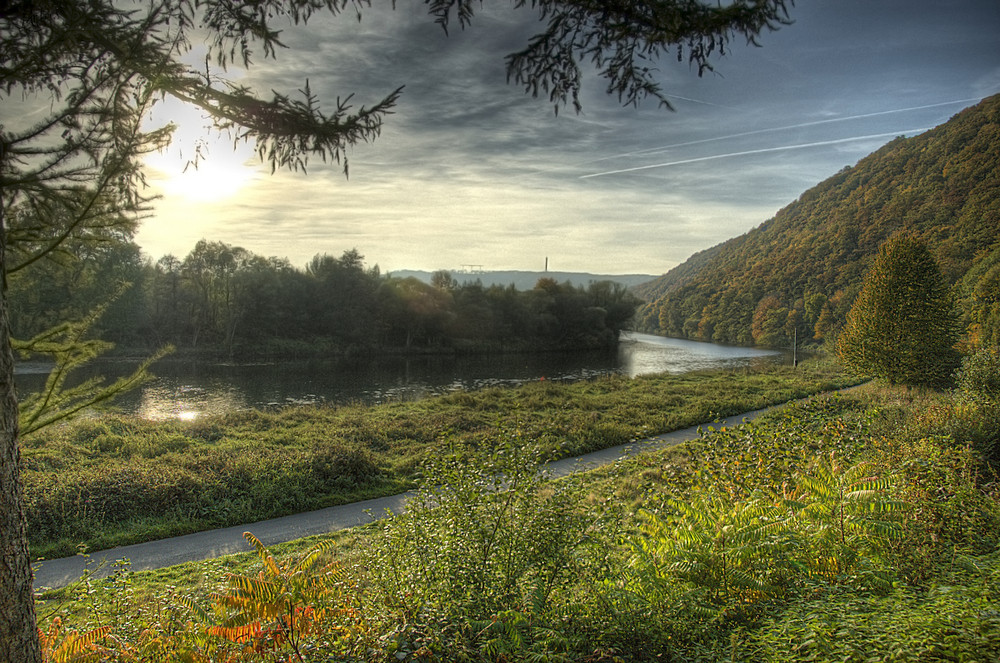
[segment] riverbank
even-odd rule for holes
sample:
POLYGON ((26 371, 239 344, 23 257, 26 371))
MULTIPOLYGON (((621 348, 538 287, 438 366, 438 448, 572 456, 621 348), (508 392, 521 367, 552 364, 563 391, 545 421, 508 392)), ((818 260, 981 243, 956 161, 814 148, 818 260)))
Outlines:
POLYGON ((1000 600, 1000 489, 980 453, 996 442, 1000 404, 935 393, 866 385, 843 396, 807 399, 689 443, 643 454, 599 470, 552 483, 534 481, 534 460, 517 432, 497 432, 498 449, 451 448, 426 467, 422 490, 405 515, 335 535, 304 540, 252 552, 140 574, 119 567, 107 581, 92 580, 45 596, 38 607, 44 629, 58 617, 64 629, 109 628, 113 637, 100 642, 104 660, 181 657, 195 653, 236 661, 253 660, 262 652, 323 660, 382 661, 639 661, 994 660, 1000 644, 996 606, 1000 600), (251 645, 222 620, 249 618, 256 634, 251 645), (485 479, 500 469, 509 480, 501 486, 485 479), (276 610, 269 588, 280 588, 283 610, 276 610))
POLYGON ((98 550, 250 522, 403 492, 413 487, 426 458, 453 445, 486 445, 499 430, 513 430, 538 444, 546 459, 570 457, 851 384, 852 380, 826 361, 805 362, 797 369, 776 366, 757 371, 732 371, 628 378, 616 376, 570 384, 532 383, 513 388, 494 388, 380 406, 296 407, 273 412, 247 411, 189 421, 145 421, 135 417, 113 416, 84 420, 24 440, 22 454, 29 541, 33 557, 53 558, 73 554, 81 549, 98 550))
MULTIPOLYGON (((131 572, 148 571, 193 561, 200 561, 246 551, 243 533, 250 530, 263 543, 268 546, 370 524, 382 518, 404 513, 407 501, 415 496, 415 490, 404 493, 220 529, 209 530, 177 537, 103 550, 40 562, 33 566, 35 591, 64 587, 84 576, 95 579, 110 576, 117 560, 128 559, 131 572)), ((610 465, 638 454, 699 439, 708 427, 730 428, 753 420, 768 410, 755 410, 694 426, 581 455, 550 461, 541 468, 547 478, 556 479, 610 465)))
MULTIPOLYGON (((384 345, 342 344, 330 339, 320 337, 301 341, 272 341, 229 347, 222 345, 172 346, 170 352, 159 362, 205 362, 254 363, 284 361, 320 361, 357 360, 387 357, 487 356, 547 354, 566 354, 615 351, 620 342, 618 338, 591 339, 587 342, 574 341, 563 344, 555 342, 546 345, 533 340, 503 340, 451 339, 436 345, 384 345)), ((140 362, 160 349, 152 346, 116 345, 104 355, 111 359, 140 362)))

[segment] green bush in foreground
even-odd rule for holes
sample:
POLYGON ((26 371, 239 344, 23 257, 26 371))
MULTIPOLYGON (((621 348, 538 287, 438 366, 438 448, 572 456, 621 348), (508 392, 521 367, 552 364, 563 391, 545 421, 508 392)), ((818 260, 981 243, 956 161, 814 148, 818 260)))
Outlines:
POLYGON ((956 373, 956 384, 962 400, 967 401, 992 405, 1000 405, 1000 348, 983 347, 964 357, 960 367, 956 373))
POLYGON ((533 654, 540 655, 566 650, 567 642, 547 625, 559 620, 555 612, 567 587, 579 572, 580 551, 591 519, 584 513, 573 481, 549 483, 541 469, 539 449, 515 433, 502 432, 496 440, 482 449, 457 448, 427 461, 419 492, 407 504, 407 512, 384 522, 365 557, 370 593, 386 631, 381 639, 392 655, 409 655, 418 650, 454 655, 459 651, 493 657, 533 654), (451 629, 435 633, 432 626, 435 622, 449 624, 451 629))

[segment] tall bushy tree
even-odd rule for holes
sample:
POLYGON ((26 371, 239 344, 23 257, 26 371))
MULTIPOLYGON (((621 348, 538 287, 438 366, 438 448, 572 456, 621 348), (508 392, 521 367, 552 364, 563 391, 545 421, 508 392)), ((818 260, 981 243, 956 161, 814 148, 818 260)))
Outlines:
POLYGON ((947 381, 957 364, 958 356, 954 346, 958 338, 958 325, 951 294, 933 257, 923 242, 910 236, 898 235, 882 245, 863 283, 862 289, 849 312, 846 325, 837 342, 838 355, 847 366, 860 374, 871 374, 886 379, 891 383, 918 386, 939 385, 947 381))
MULTIPOLYGON (((168 95, 201 108, 239 139, 255 139, 259 157, 274 168, 304 169, 310 155, 345 163, 346 147, 376 138, 400 91, 396 90, 369 108, 351 109, 346 98, 325 111, 306 83, 297 99, 276 92, 266 98, 214 71, 183 64, 195 36, 206 39, 208 59, 224 71, 229 64, 250 67, 252 56, 273 58, 281 45, 279 25, 286 28, 305 22, 318 11, 358 15, 371 4, 363 0, 9 0, 0 11, 0 101, 5 106, 27 100, 41 112, 22 114, 22 122, 0 124, 0 275, 27 267, 57 251, 67 239, 93 237, 112 227, 133 225, 146 210, 142 189, 141 155, 169 143, 171 127, 151 133, 143 131, 143 120, 152 104, 168 95), (8 250, 23 240, 32 244, 30 255, 8 256, 8 250)), ((523 50, 508 57, 508 76, 533 94, 545 93, 557 107, 570 104, 579 109, 580 61, 591 62, 625 104, 651 97, 667 104, 648 61, 671 51, 688 60, 701 72, 711 68, 710 57, 725 50, 735 35, 749 39, 786 21, 788 0, 737 0, 723 4, 686 0, 596 3, 588 0, 518 0, 513 7, 535 10, 547 25, 523 50)), ((19 475, 18 420, 5 288, 1 288, 0 301, 0 660, 38 662, 41 657, 35 625, 19 475)), ((445 29, 455 19, 462 27, 472 20, 476 4, 470 0, 426 0, 431 14, 445 29)))

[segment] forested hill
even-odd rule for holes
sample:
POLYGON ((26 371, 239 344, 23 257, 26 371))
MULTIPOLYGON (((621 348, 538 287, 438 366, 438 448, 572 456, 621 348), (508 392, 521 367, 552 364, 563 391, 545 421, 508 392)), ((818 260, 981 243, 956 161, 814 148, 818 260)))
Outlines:
POLYGON ((639 312, 639 328, 672 336, 744 345, 787 346, 797 330, 799 340, 828 338, 839 329, 881 242, 901 230, 925 240, 949 282, 954 284, 967 329, 981 341, 986 334, 996 343, 1000 321, 1000 94, 967 109, 934 129, 912 138, 899 138, 811 189, 756 229, 701 253, 638 291, 649 299, 657 298, 639 312))
POLYGON ((688 283, 697 276, 700 270, 714 259, 726 246, 727 242, 696 253, 690 257, 683 263, 674 268, 664 275, 655 279, 632 287, 632 292, 647 302, 653 302, 670 292, 688 283))

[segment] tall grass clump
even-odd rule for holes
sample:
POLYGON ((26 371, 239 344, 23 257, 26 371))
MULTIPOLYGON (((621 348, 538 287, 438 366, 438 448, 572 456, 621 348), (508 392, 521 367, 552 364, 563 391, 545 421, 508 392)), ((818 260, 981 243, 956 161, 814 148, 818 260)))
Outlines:
POLYGON ((408 503, 405 513, 384 522, 364 558, 371 595, 384 623, 381 643, 402 658, 419 649, 429 656, 455 656, 460 651, 492 658, 548 653, 566 649, 565 637, 546 626, 557 620, 557 609, 579 573, 579 554, 589 527, 573 482, 548 483, 540 466, 541 451, 515 432, 504 431, 488 446, 476 448, 458 444, 426 462, 419 491, 408 503))

